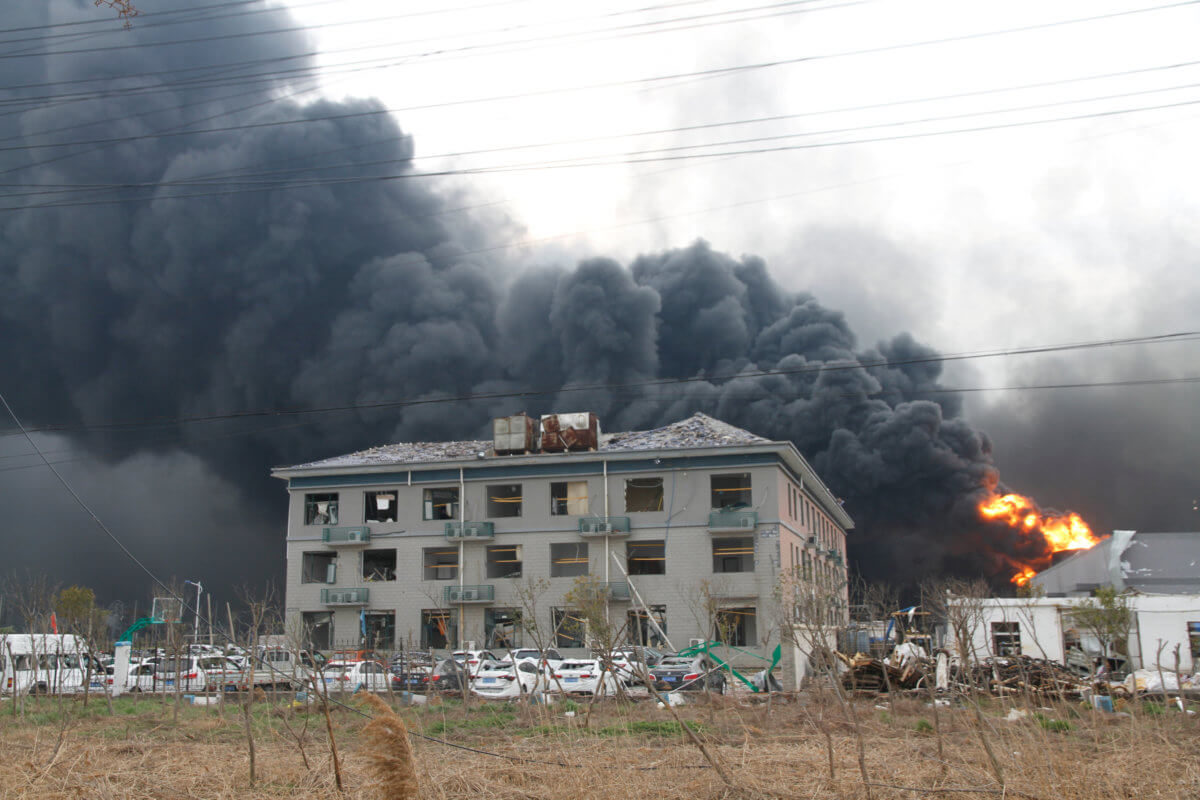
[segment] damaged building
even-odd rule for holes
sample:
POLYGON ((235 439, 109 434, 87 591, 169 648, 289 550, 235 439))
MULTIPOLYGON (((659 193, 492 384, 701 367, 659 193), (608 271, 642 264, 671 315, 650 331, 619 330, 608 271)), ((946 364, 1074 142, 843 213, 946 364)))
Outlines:
POLYGON ((708 586, 726 643, 761 655, 778 642, 777 588, 782 572, 846 584, 846 534, 854 523, 792 443, 769 440, 701 414, 649 431, 606 434, 594 414, 496 418, 491 440, 393 444, 272 471, 288 486, 286 606, 289 624, 304 629, 316 649, 361 645, 442 650, 470 647, 501 649, 535 644, 519 623, 523 610, 519 589, 532 579, 543 584, 536 624, 560 650, 587 647, 577 628, 561 624, 573 614, 563 598, 581 575, 605 582, 609 613, 630 644, 682 649, 696 640, 715 638, 699 605, 699 586, 708 586))
POLYGON ((993 598, 983 601, 979 625, 973 632, 975 655, 1027 655, 1088 669, 1102 653, 1101 644, 1073 612, 1098 589, 1110 587, 1128 596, 1129 628, 1119 641, 1115 658, 1127 669, 1158 669, 1174 672, 1177 666, 1189 675, 1200 667, 1200 532, 1150 532, 1117 530, 1090 549, 1074 552, 1033 577, 1034 596, 1027 598, 993 598))

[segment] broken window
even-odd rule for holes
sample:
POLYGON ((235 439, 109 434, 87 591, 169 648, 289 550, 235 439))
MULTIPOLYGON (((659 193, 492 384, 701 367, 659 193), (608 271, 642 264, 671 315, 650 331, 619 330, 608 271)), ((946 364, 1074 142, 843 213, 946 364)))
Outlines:
POLYGON ((588 486, 587 481, 551 482, 551 515, 587 515, 589 511, 588 494, 588 486))
POLYGON ((665 605, 652 605, 644 609, 637 609, 629 611, 627 617, 630 643, 634 645, 661 648, 668 646, 664 636, 666 632, 666 622, 665 605))
POLYGON ((711 497, 711 508, 716 509, 735 507, 745 507, 751 505, 751 478, 749 473, 737 473, 739 474, 715 475, 710 477, 711 497))
POLYGON ((486 574, 488 578, 520 578, 522 573, 521 545, 497 545, 487 547, 486 558, 486 574))
POLYGON ((389 650, 394 648, 395 642, 395 611, 365 613, 363 617, 364 639, 363 645, 374 649, 389 650))
POLYGON ((338 521, 338 493, 322 493, 320 494, 306 494, 304 512, 305 525, 336 525, 338 521))
POLYGON ((629 575, 660 575, 665 574, 665 541, 639 541, 626 543, 627 570, 629 575))
POLYGON ((312 650, 327 650, 331 649, 333 638, 332 612, 303 612, 301 620, 307 649, 312 650))
POLYGON ((642 512, 663 511, 663 478, 637 478, 625 480, 625 507, 627 512, 642 512))
POLYGON ((459 487, 446 487, 444 488, 428 488, 423 490, 423 520, 449 520, 458 518, 459 492, 459 487))
POLYGON ((756 612, 755 607, 737 607, 717 610, 715 617, 715 628, 713 635, 715 640, 731 646, 744 647, 757 645, 756 612))
POLYGON ((1001 656, 1016 656, 1021 654, 1020 628, 1018 622, 997 621, 991 623, 992 642, 994 655, 1001 656))
POLYGON ((458 551, 456 547, 441 547, 423 548, 423 580, 450 580, 458 577, 458 551))
POLYGON ((365 493, 364 522, 397 522, 397 493, 393 490, 388 491, 369 491, 365 493))
POLYGON ((362 553, 362 576, 365 581, 394 581, 396 576, 397 552, 394 548, 386 550, 367 550, 362 553))
POLYGON ((522 506, 522 488, 520 484, 507 484, 505 485, 491 485, 486 487, 486 516, 490 518, 520 517, 522 506))
POLYGON ((1200 662, 1200 622, 1188 622, 1187 624, 1189 643, 1193 664, 1200 662))
POLYGON ((565 608, 551 608, 551 620, 554 632, 556 647, 568 647, 581 648, 585 646, 587 631, 587 623, 576 610, 565 608))
POLYGON ((458 638, 456 614, 454 610, 440 609, 426 609, 421 611, 421 649, 446 649, 456 645, 458 638))
POLYGON ((325 552, 304 552, 302 556, 301 573, 301 583, 334 583, 336 579, 336 567, 335 562, 336 554, 325 552))
POLYGON ((729 573, 754 572, 754 560, 755 546, 753 537, 724 537, 712 539, 713 573, 729 573))
POLYGON ((588 544, 584 542, 578 543, 550 544, 550 577, 565 577, 586 576, 589 572, 588 544))
POLYGON ((491 649, 506 650, 522 646, 520 618, 520 610, 515 608, 486 608, 484 614, 485 648, 491 649))

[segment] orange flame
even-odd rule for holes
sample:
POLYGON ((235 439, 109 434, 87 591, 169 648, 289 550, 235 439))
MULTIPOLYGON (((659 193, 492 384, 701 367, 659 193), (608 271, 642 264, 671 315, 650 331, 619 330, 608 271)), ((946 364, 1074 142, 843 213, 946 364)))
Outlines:
POLYGON ((1016 494, 994 496, 979 504, 978 510, 985 519, 1004 522, 1026 535, 1040 534, 1045 544, 1045 556, 1033 565, 1016 565, 1021 568, 1010 580, 1018 586, 1025 586, 1036 573, 1034 566, 1044 567, 1049 565, 1051 555, 1061 551, 1089 549, 1100 541, 1081 517, 1073 512, 1065 514, 1043 514, 1032 499, 1016 494))

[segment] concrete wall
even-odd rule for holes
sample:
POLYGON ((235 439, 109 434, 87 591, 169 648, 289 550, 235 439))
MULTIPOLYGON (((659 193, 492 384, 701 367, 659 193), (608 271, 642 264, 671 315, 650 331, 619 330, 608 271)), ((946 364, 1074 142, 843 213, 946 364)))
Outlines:
MULTIPOLYGON (((1158 652, 1159 643, 1163 645, 1161 665, 1167 671, 1175 670, 1174 649, 1179 646, 1180 668, 1189 674, 1200 668, 1191 655, 1188 622, 1200 623, 1200 595, 1135 595, 1130 598, 1133 621, 1128 643, 1128 653, 1134 668, 1154 669, 1159 665, 1158 652)), ((1034 600, 995 598, 985 601, 983 623, 974 633, 974 646, 978 656, 994 655, 991 622, 1015 622, 1019 625, 1022 654, 1062 662, 1064 658, 1064 630, 1074 627, 1082 638, 1085 650, 1096 650, 1097 646, 1090 636, 1070 621, 1070 610, 1085 598, 1067 598, 1041 598, 1034 600)))
MULTIPOLYGON (((624 567, 627 542, 661 540, 666 542, 666 575, 633 576, 632 581, 648 606, 666 605, 667 635, 676 649, 712 634, 701 626, 703 614, 696 608, 699 585, 707 580, 728 607, 754 607, 759 641, 770 638, 770 648, 777 642, 778 615, 772 599, 782 571, 799 567, 805 551, 820 569, 844 579, 845 534, 781 466, 736 466, 695 469, 666 468, 608 474, 608 514, 631 518, 631 534, 609 538, 608 545, 624 567), (754 532, 710 532, 707 520, 712 509, 710 480, 713 475, 750 474, 753 508, 759 512, 759 524, 754 532), (753 535, 755 571, 713 574, 713 540, 753 535), (663 511, 627 512, 625 501, 626 480, 662 477, 664 486, 663 511), (842 554, 840 561, 820 552, 832 547, 842 554), (804 500, 814 507, 807 515, 801 509, 804 500)), ((424 548, 458 548, 444 538, 444 521, 422 520, 422 490, 433 486, 457 487, 457 480, 424 483, 420 469, 412 472, 412 484, 366 484, 297 488, 290 490, 286 607, 290 618, 307 611, 334 611, 334 640, 341 645, 359 640, 359 608, 329 608, 320 603, 320 589, 366 587, 371 591, 366 612, 395 611, 397 640, 419 646, 422 609, 446 608, 442 591, 460 580, 424 580, 422 564, 424 548), (321 541, 322 524, 304 524, 305 495, 330 492, 338 493, 338 526, 369 526, 372 542, 366 547, 330 547, 321 541), (303 552, 337 552, 337 584, 301 583, 303 552), (363 549, 394 549, 397 555, 396 578, 391 581, 364 581, 360 561, 363 549), (399 515, 394 523, 364 522, 365 491, 396 490, 399 515)), ((567 475, 542 474, 535 477, 495 477, 495 460, 488 459, 492 477, 477 481, 464 469, 466 519, 485 520, 487 486, 519 482, 522 487, 521 517, 486 518, 495 525, 495 540, 464 543, 463 584, 495 586, 495 602, 450 607, 462 612, 461 638, 484 647, 484 608, 518 607, 513 579, 486 577, 485 556, 488 545, 521 545, 522 578, 549 579, 549 588, 540 602, 539 625, 550 627, 550 608, 559 606, 576 579, 569 577, 550 578, 550 544, 587 542, 590 574, 613 581, 625 580, 619 567, 605 558, 605 537, 581 537, 577 515, 551 515, 551 482, 586 480, 589 516, 605 515, 605 483, 600 460, 582 469, 576 460, 567 475)), ((613 601, 611 612, 623 620, 632 603, 613 601)))

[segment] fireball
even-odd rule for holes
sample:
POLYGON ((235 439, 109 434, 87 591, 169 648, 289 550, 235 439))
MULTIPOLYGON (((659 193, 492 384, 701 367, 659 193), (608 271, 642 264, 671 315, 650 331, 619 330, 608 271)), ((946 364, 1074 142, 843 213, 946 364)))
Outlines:
POLYGON ((1032 564, 1019 564, 1020 569, 1010 580, 1018 586, 1025 586, 1037 572, 1036 567, 1044 568, 1049 565, 1052 555, 1057 552, 1088 549, 1100 541, 1081 517, 1072 511, 1065 514, 1048 513, 1044 514, 1032 499, 1018 494, 992 495, 978 505, 978 510, 982 517, 988 520, 1004 522, 1028 539, 1040 537, 1043 547, 1043 555, 1032 564))

